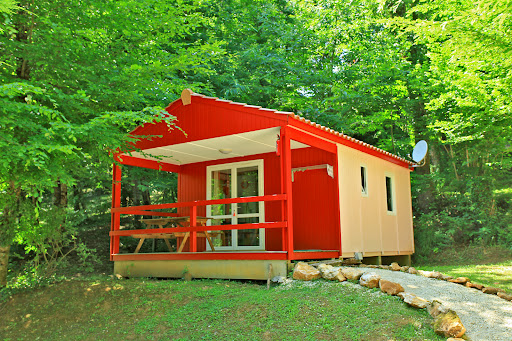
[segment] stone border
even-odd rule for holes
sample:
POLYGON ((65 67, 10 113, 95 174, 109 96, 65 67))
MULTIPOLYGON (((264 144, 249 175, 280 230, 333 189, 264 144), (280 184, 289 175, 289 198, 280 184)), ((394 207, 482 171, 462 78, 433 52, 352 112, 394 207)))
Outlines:
POLYGON ((388 266, 384 265, 366 265, 362 264, 358 267, 369 268, 377 268, 390 270, 395 271, 399 271, 406 272, 410 274, 420 275, 424 277, 442 280, 454 283, 463 285, 469 288, 474 288, 479 290, 487 294, 492 294, 496 295, 501 298, 508 301, 512 301, 512 295, 507 294, 503 289, 492 287, 486 287, 480 284, 472 283, 469 278, 463 277, 454 278, 437 271, 429 271, 417 270, 413 267, 405 266, 401 266, 395 262, 388 266))
MULTIPOLYGON (((369 288, 380 288, 382 292, 400 297, 406 303, 413 307, 420 309, 426 308, 429 313, 434 319, 433 327, 437 334, 447 337, 449 341, 464 340, 468 337, 461 338, 465 335, 466 330, 456 312, 444 306, 437 300, 429 301, 417 296, 412 293, 406 292, 400 284, 382 279, 377 273, 373 272, 364 273, 360 270, 351 266, 355 266, 365 268, 375 268, 393 271, 398 271, 430 278, 442 280, 480 290, 484 293, 496 295, 499 297, 508 301, 512 301, 512 295, 507 294, 501 289, 492 287, 488 287, 478 284, 472 283, 469 278, 463 277, 454 278, 437 271, 427 271, 417 270, 413 267, 407 266, 400 266, 396 261, 389 265, 342 264, 346 267, 335 267, 332 265, 343 265, 338 262, 327 261, 325 262, 316 262, 311 265, 304 262, 300 262, 296 263, 293 274, 293 278, 297 280, 309 281, 321 278, 332 281, 335 280, 341 282, 348 280, 357 281, 362 286, 369 288)), ((286 282, 286 278, 277 276, 272 281, 281 283, 286 282)))
MULTIPOLYGON (((335 267, 329 264, 323 263, 316 263, 316 268, 304 262, 298 262, 295 266, 293 274, 293 278, 297 280, 309 281, 321 278, 328 280, 342 282, 348 280, 356 281, 362 286, 369 288, 380 288, 383 293, 400 297, 406 303, 415 308, 422 309, 426 308, 429 313, 434 319, 433 325, 434 330, 437 334, 448 338, 449 341, 462 340, 466 330, 456 312, 443 306, 441 302, 435 300, 431 302, 412 293, 406 292, 400 284, 382 279, 377 273, 373 272, 362 273, 364 272, 354 267, 335 267)), ((481 290, 489 294, 496 294, 500 292, 506 295, 502 290, 494 288, 491 290, 484 291, 485 287, 476 284, 472 284, 468 278, 453 278, 436 271, 419 271, 412 267, 406 266, 401 266, 395 262, 388 266, 384 265, 366 265, 362 264, 357 266, 365 268, 377 268, 395 271, 405 272, 412 274, 421 275, 428 278, 434 278, 464 285, 481 290)), ((272 280, 281 283, 286 279, 277 277, 272 280)))

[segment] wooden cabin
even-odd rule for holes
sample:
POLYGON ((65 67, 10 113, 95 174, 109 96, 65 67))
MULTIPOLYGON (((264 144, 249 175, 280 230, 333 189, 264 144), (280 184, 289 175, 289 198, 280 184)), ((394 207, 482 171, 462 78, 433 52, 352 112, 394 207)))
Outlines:
POLYGON ((187 90, 165 109, 176 118, 176 123, 186 134, 178 130, 169 131, 164 124, 144 124, 132 133, 138 135, 158 135, 162 137, 138 141, 136 147, 144 152, 116 155, 118 162, 113 167, 113 191, 110 259, 115 262, 115 272, 127 276, 182 277, 186 272, 193 277, 217 278, 265 279, 270 275, 286 275, 291 261, 359 257, 379 262, 383 256, 410 257, 414 250, 410 179, 410 172, 414 163, 293 114, 204 96, 187 90), (120 208, 121 172, 124 165, 178 173, 178 199, 176 203, 120 208), (143 218, 148 228, 134 230, 120 228, 120 215, 136 215, 143 218), (169 249, 164 252, 140 252, 141 244, 150 239, 163 240, 169 249), (134 238, 139 241, 138 248, 130 253, 119 253, 120 238, 134 238))

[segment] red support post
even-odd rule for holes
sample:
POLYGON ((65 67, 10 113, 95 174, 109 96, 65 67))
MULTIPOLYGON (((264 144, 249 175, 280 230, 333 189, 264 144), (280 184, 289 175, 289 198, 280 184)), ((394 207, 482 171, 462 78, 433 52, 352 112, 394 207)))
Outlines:
MULTIPOLYGON (((280 193, 284 194, 286 190, 284 173, 285 165, 283 151, 283 140, 285 133, 285 127, 281 127, 278 148, 279 148, 280 166, 280 177, 281 191, 280 193)), ((286 252, 287 248, 287 232, 285 227, 281 231, 281 250, 286 252)), ((286 221, 286 202, 281 200, 281 221, 286 221)))
MULTIPOLYGON (((191 207, 190 216, 190 227, 196 227, 197 225, 197 206, 195 205, 191 207)), ((197 233, 196 231, 192 231, 191 233, 190 231, 190 252, 197 252, 197 239, 196 237, 197 233)))
MULTIPOLYGON (((113 163, 113 169, 112 192, 112 209, 119 208, 121 201, 121 168, 117 165, 113 163)), ((112 236, 110 242, 110 259, 113 260, 113 255, 119 253, 119 244, 120 236, 112 236)), ((115 212, 111 212, 111 231, 116 231, 120 229, 120 213, 115 212)))
POLYGON ((294 248, 293 237, 293 202, 292 198, 291 163, 291 143, 286 126, 281 129, 282 154, 281 155, 282 160, 281 161, 283 174, 283 178, 284 192, 287 196, 286 206, 285 213, 285 221, 287 221, 286 238, 286 243, 288 259, 291 260, 293 259, 294 248))
POLYGON ((341 221, 340 202, 339 187, 340 189, 339 176, 339 167, 338 160, 339 160, 338 156, 338 152, 336 150, 335 159, 333 170, 334 174, 334 178, 336 185, 336 205, 337 209, 336 211, 338 224, 337 225, 337 237, 339 245, 339 254, 338 258, 342 256, 342 243, 341 238, 342 240, 341 231, 341 221))

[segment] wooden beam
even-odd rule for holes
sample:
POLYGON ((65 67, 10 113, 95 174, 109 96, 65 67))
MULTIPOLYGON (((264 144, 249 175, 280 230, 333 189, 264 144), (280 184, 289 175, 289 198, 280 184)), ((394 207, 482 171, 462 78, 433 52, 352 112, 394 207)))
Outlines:
MULTIPOLYGON (((281 126, 278 148, 279 148, 280 166, 280 185, 281 193, 285 193, 286 189, 285 182, 285 165, 283 153, 283 138, 285 134, 285 128, 281 126)), ((285 251, 288 250, 287 243, 287 233, 286 229, 282 229, 281 238, 282 238, 281 243, 281 250, 285 251)), ((281 205, 281 220, 284 221, 286 220, 286 202, 282 200, 281 205)))
POLYGON ((223 204, 242 203, 265 201, 263 202, 272 201, 287 200, 287 194, 274 194, 272 195, 267 195, 255 197, 231 198, 226 199, 206 200, 201 200, 189 202, 184 202, 164 204, 150 205, 146 205, 126 207, 120 207, 111 209, 113 212, 117 212, 123 214, 133 214, 132 212, 136 211, 156 209, 178 208, 182 207, 201 206, 223 204))
MULTIPOLYGON (((111 232, 120 230, 120 214, 113 211, 120 207, 121 199, 121 168, 117 165, 113 163, 113 175, 112 186, 111 223, 111 232)), ((112 259, 112 255, 119 253, 119 236, 111 236, 110 245, 110 249, 111 261, 112 259)))
POLYGON ((287 132, 290 139, 295 141, 304 143, 313 147, 326 151, 330 153, 336 153, 337 149, 335 142, 320 138, 308 132, 289 126, 287 128, 287 132))
POLYGON ((125 165, 144 168, 157 170, 176 173, 180 173, 180 166, 158 161, 133 157, 128 155, 119 155, 119 154, 115 156, 116 161, 117 161, 123 165, 125 165))
POLYGON ((110 231, 109 236, 130 236, 134 234, 172 233, 189 232, 195 231, 193 232, 216 231, 227 231, 231 230, 254 229, 264 228, 266 229, 281 228, 285 228, 288 224, 285 222, 267 222, 263 223, 246 224, 232 225, 219 225, 188 227, 180 227, 148 229, 126 230, 118 230, 110 231))
MULTIPOLYGON (((197 206, 193 206, 191 207, 190 218, 190 227, 194 228, 195 227, 197 226, 197 206)), ((193 252, 197 252, 197 244, 196 231, 191 231, 190 234, 190 251, 193 252)))
POLYGON ((336 208, 337 220, 336 218, 337 224, 337 240, 339 244, 339 253, 338 257, 342 257, 342 240, 343 236, 341 234, 341 223, 340 200, 340 188, 339 175, 338 152, 336 151, 335 157, 334 168, 333 173, 334 171, 334 177, 336 185, 336 208))

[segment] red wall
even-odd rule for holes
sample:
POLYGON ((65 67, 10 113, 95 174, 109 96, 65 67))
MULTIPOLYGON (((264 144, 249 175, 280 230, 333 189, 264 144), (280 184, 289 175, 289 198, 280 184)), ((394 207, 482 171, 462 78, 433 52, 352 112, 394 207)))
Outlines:
MULTIPOLYGON (((295 181, 292 188, 293 192, 294 218, 294 249, 299 250, 311 249, 338 250, 339 244, 337 232, 339 228, 335 180, 328 176, 326 169, 295 173, 295 181)), ((193 164, 182 166, 182 172, 179 176, 178 189, 178 201, 183 202, 206 199, 206 167, 210 165, 260 159, 264 160, 264 195, 277 194, 281 193, 280 160, 275 153, 267 153, 248 157, 234 158, 226 160, 193 164)), ((292 168, 308 166, 328 163, 334 165, 335 155, 313 148, 304 148, 292 150, 292 168)), ((266 229, 266 251, 281 250, 281 229, 266 229)), ((265 218, 266 222, 281 221, 281 202, 270 202, 265 204, 265 218)), ((205 250, 205 238, 199 239, 198 250, 205 250)), ((201 207, 198 211, 198 215, 205 215, 205 208, 201 207)), ((187 215, 188 211, 182 210, 180 214, 187 215)))

